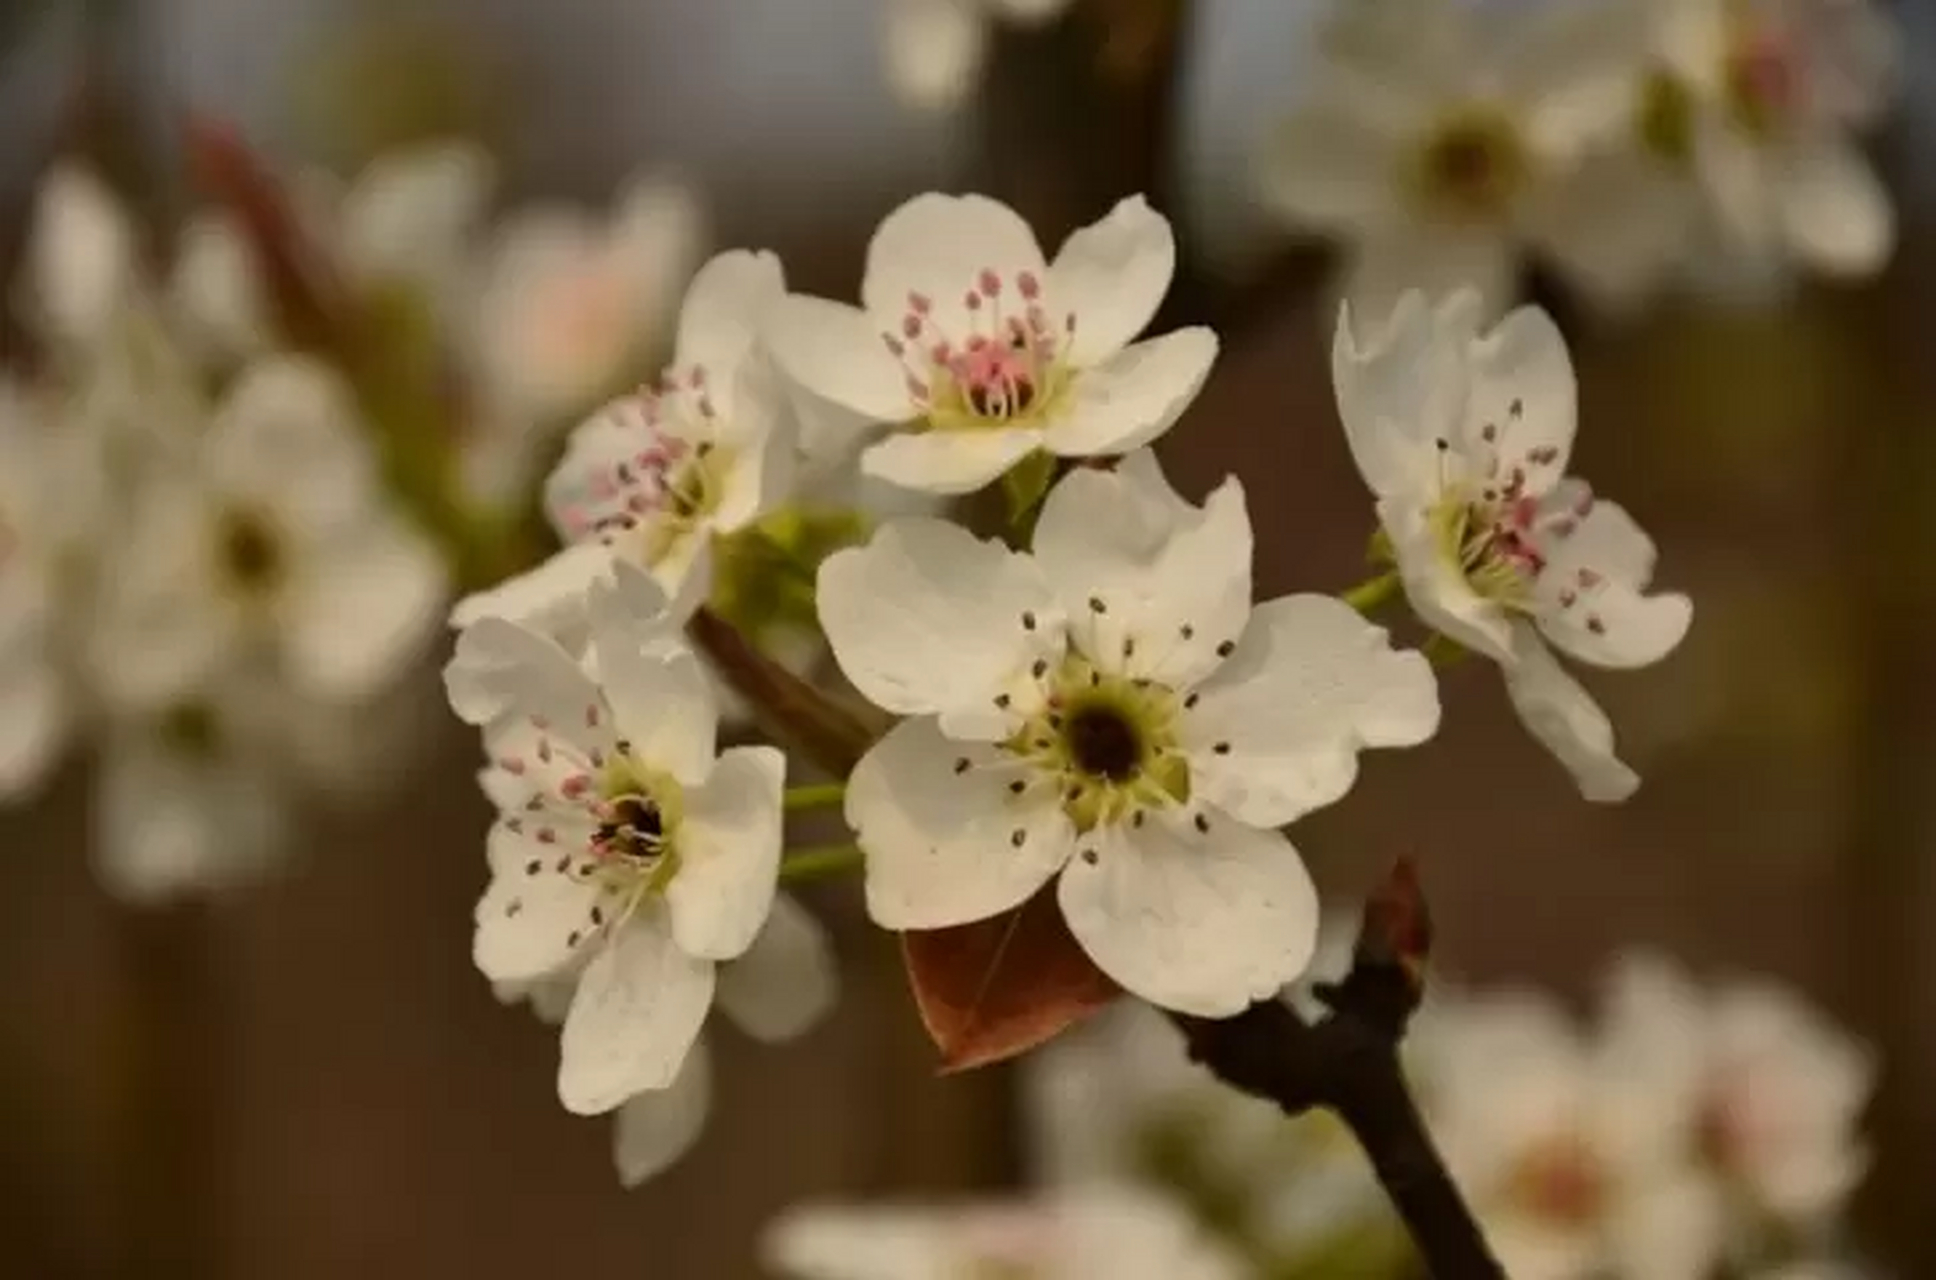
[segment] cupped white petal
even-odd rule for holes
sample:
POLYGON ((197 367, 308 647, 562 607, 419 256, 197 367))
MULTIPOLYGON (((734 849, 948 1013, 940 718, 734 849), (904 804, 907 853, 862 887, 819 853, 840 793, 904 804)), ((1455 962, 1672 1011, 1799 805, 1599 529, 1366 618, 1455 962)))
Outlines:
POLYGON ((1521 307, 1469 346, 1469 388, 1461 440, 1467 453, 1495 454, 1501 477, 1523 476, 1522 491, 1534 496, 1548 491, 1564 477, 1577 425, 1577 383, 1564 337, 1549 314, 1538 307, 1521 307))
POLYGON ((861 457, 863 472, 907 489, 945 495, 959 495, 977 491, 1001 476, 1044 441, 1043 432, 1030 426, 998 429, 896 433, 868 447, 861 457))
POLYGON ((1612 724, 1588 693, 1561 666, 1532 629, 1522 624, 1512 629, 1512 661, 1504 670, 1509 699, 1528 730, 1573 774, 1585 799, 1606 804, 1626 800, 1639 786, 1639 777, 1616 756, 1612 724))
POLYGON ((134 232, 127 215, 108 188, 88 170, 62 165, 47 176, 37 198, 26 264, 33 302, 53 341, 84 347, 103 341, 136 285, 137 267, 134 232))
POLYGON ((1058 312, 1078 317, 1063 354, 1077 368, 1095 365, 1122 351, 1149 325, 1169 288, 1176 265, 1175 237, 1168 220, 1139 195, 1122 199, 1104 218, 1073 233, 1062 245, 1049 269, 1048 294, 1058 312))
POLYGON ((648 898, 629 918, 616 923, 583 972, 561 1035, 559 1098, 568 1111, 589 1116, 609 1112, 639 1092, 670 1087, 697 1038, 715 988, 714 962, 691 956, 676 944, 666 906, 648 898))
POLYGON ((756 352, 741 365, 732 395, 733 411, 731 417, 717 424, 717 441, 733 450, 733 461, 722 482, 722 491, 707 523, 716 533, 731 533, 753 522, 792 492, 798 442, 798 424, 783 376, 765 353, 756 352))
POLYGON ((982 919, 1021 904, 1037 891, 1069 858, 1075 834, 1054 787, 1035 786, 1015 795, 1009 785, 1025 776, 997 747, 956 742, 943 737, 932 718, 923 716, 901 722, 867 753, 851 777, 844 811, 866 856, 866 892, 870 916, 882 927, 895 930, 942 928, 982 919))
POLYGON ((362 173, 344 197, 339 213, 336 248, 349 274, 362 283, 403 280, 422 283, 437 302, 454 301, 447 294, 468 271, 478 229, 495 182, 494 162, 482 148, 470 143, 441 143, 404 149, 378 157, 362 173))
POLYGON ((1423 293, 1409 292, 1389 312, 1366 311, 1348 304, 1341 309, 1332 349, 1332 372, 1338 408, 1351 454, 1371 491, 1378 496, 1427 492, 1438 474, 1437 440, 1457 438, 1471 383, 1467 352, 1478 328, 1482 305, 1476 294, 1456 293, 1435 308, 1423 293))
POLYGON ((596 880, 575 872, 576 863, 559 840, 543 841, 533 832, 517 832, 500 821, 490 832, 487 849, 494 876, 474 911, 473 961, 483 975, 495 982, 530 982, 548 975, 571 962, 595 931, 589 917, 603 890, 596 880))
POLYGON ((972 91, 986 56, 988 37, 986 15, 970 0, 889 0, 883 12, 886 66, 889 84, 899 99, 922 109, 941 110, 959 105, 972 91))
POLYGON ((1192 793, 1258 828, 1280 826, 1342 798, 1356 779, 1358 753, 1365 748, 1415 746, 1435 733, 1441 713, 1435 678, 1423 654, 1393 650, 1386 632, 1334 597, 1302 594, 1266 602, 1255 609, 1234 654, 1194 692, 1195 704, 1185 711, 1179 733, 1189 759, 1192 793))
POLYGON ((1881 268, 1893 252, 1897 235, 1895 210, 1885 186, 1853 143, 1826 139, 1801 145, 1783 159, 1776 192, 1780 223, 1794 253, 1816 269, 1832 275, 1852 277, 1870 276, 1881 268))
POLYGON ((752 945, 768 918, 775 896, 782 841, 782 800, 785 770, 785 755, 771 747, 738 747, 724 752, 703 785, 685 791, 683 816, 676 836, 679 865, 665 891, 674 938, 684 951, 707 959, 724 960, 740 956, 752 945))
POLYGON ((483 618, 459 637, 458 652, 446 669, 446 688, 461 719, 484 725, 507 715, 528 719, 533 726, 584 749, 609 751, 617 739, 604 695, 571 655, 549 638, 502 618, 483 618))
POLYGON ((1460 644, 1504 663, 1512 659, 1512 617, 1503 606, 1478 594, 1442 542, 1440 532, 1432 526, 1428 511, 1416 501, 1386 497, 1377 504, 1381 525, 1389 538, 1409 604, 1424 623, 1460 644))
POLYGON ((722 416, 731 419, 734 415, 733 391, 739 369, 753 353, 771 312, 786 295, 781 259, 769 252, 737 250, 718 254, 699 270, 689 285, 680 315, 675 364, 684 373, 701 368, 722 416))
POLYGON ((618 1109, 613 1120, 613 1160, 621 1185, 632 1190, 669 1168, 691 1149, 702 1132, 710 1110, 712 1090, 712 1068, 706 1042, 696 1039, 672 1083, 664 1089, 641 1092, 626 1100, 618 1109))
POLYGON ((1057 896, 1072 933, 1099 967, 1128 991, 1163 1008, 1204 1017, 1232 1017, 1257 1000, 1270 997, 1305 970, 1315 950, 1319 920, 1319 897, 1299 854, 1279 832, 1255 829, 1207 805, 1189 816, 1179 811, 1154 812, 1139 826, 1124 824, 1094 830, 1076 839, 1077 852, 1061 876, 1057 896))
POLYGON ((1623 508, 1612 502, 1596 501, 1564 537, 1550 538, 1541 543, 1548 559, 1536 583, 1539 629, 1552 643, 1578 659, 1599 666, 1624 669, 1645 666, 1661 660, 1682 641, 1691 623, 1692 605, 1686 596, 1672 593, 1645 594, 1656 555, 1652 541, 1623 508))
POLYGON ((944 521, 914 517, 888 523, 863 547, 841 550, 823 562, 818 574, 818 613, 836 660, 847 677, 871 702, 900 715, 932 714, 979 707, 996 697, 1062 627, 1062 614, 1034 560, 944 521))
POLYGON ((716 998, 722 1011, 746 1034, 764 1042, 789 1041, 806 1032, 830 1011, 838 993, 838 974, 830 938, 817 920, 788 894, 776 894, 764 926, 749 949, 719 970, 716 998))
POLYGON ((219 364, 235 364, 265 351, 272 343, 271 321, 259 263, 241 230, 228 218, 205 216, 193 220, 183 231, 169 282, 169 308, 187 338, 203 356, 219 364))
MULTIPOLYGON (((942 332, 972 333, 966 297, 987 271, 1013 281, 1025 272, 1044 280, 1048 269, 1033 232, 1021 217, 1002 203, 981 195, 949 195, 929 192, 909 199, 884 219, 870 242, 862 288, 862 305, 878 326, 894 331, 916 298, 928 302, 942 332)), ((1048 296, 1044 306, 1053 311, 1058 301, 1048 296)), ((876 349, 885 350, 875 336, 876 349)))
POLYGON ((1081 651, 1106 668, 1182 686, 1194 683, 1222 660, 1218 649, 1239 636, 1250 610, 1252 537, 1242 485, 1232 476, 1197 509, 1172 490, 1150 451, 1138 451, 1111 472, 1079 469, 1066 476, 1048 496, 1035 532, 1035 557, 1070 619, 1071 633, 1081 651))
POLYGON ((695 654, 676 647, 676 640, 652 625, 628 625, 619 619, 597 618, 594 623, 593 646, 599 686, 614 718, 616 734, 630 756, 654 770, 662 770, 689 787, 705 782, 714 763, 719 715, 710 679, 695 654))
POLYGON ((918 412, 905 370, 884 344, 881 322, 858 308, 819 298, 792 294, 778 304, 768 318, 764 336, 771 353, 789 377, 816 396, 875 422, 899 422, 913 418, 918 412))
POLYGON ((1148 444, 1169 430, 1196 399, 1209 375, 1218 351, 1218 339, 1209 328, 1192 327, 1137 343, 1076 374, 1065 402, 1059 405, 1044 434, 1044 445, 1059 455, 1080 457, 1125 453, 1148 444))
POLYGON ((449 625, 462 630, 487 617, 507 620, 551 636, 568 649, 582 648, 588 637, 587 589, 610 574, 615 554, 610 547, 598 541, 565 547, 530 570, 460 600, 450 613, 449 625))
POLYGON ((424 655, 439 630, 448 583, 445 568, 434 547, 410 528, 380 519, 339 546, 312 549, 311 561, 292 580, 283 599, 283 657, 293 683, 310 695, 330 701, 357 701, 384 691, 424 655))

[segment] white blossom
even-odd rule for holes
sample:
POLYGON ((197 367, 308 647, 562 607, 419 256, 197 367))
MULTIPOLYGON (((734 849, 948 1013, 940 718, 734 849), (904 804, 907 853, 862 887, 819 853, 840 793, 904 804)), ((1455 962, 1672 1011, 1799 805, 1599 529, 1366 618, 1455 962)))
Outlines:
POLYGON ((1660 281, 1685 255, 1690 232, 1681 208, 1648 179, 1634 114, 1635 68, 1641 57, 1628 0, 1595 4, 1474 6, 1435 0, 1341 0, 1329 9, 1302 102, 1269 139, 1260 163, 1263 192, 1268 203, 1294 226, 1345 241, 1350 252, 1343 295, 1366 314, 1383 314, 1410 288, 1438 294, 1473 288, 1496 310, 1516 294, 1520 259, 1528 251, 1545 258, 1602 303, 1624 303, 1660 281))
POLYGON ((776 311, 770 334, 775 354, 788 373, 810 391, 871 421, 901 427, 866 450, 861 461, 866 472, 905 487, 950 495, 979 489, 1037 449, 1072 458, 1122 454, 1153 441, 1174 423, 1198 393, 1218 352, 1215 334, 1199 326, 1135 342, 1155 314, 1175 271, 1175 246, 1170 224, 1140 197, 1127 198, 1102 220, 1074 233, 1050 265, 1030 229, 1012 210, 986 197, 928 193, 906 202, 881 224, 869 247, 860 308, 796 294, 776 311))
POLYGON ((63 642, 62 559, 71 545, 65 536, 68 513, 59 508, 72 494, 66 483, 72 469, 58 464, 65 452, 52 424, 42 421, 40 409, 24 389, 0 383, 0 800, 32 790, 57 760, 73 716, 74 697, 62 659, 63 642))
POLYGON ((608 405, 573 432, 565 457, 546 483, 546 512, 567 548, 532 572, 462 602, 452 617, 459 627, 484 616, 511 617, 563 636, 581 629, 585 586, 608 577, 614 559, 645 567, 686 613, 703 601, 709 586, 708 552, 714 538, 747 527, 788 492, 794 457, 795 425, 790 398, 759 341, 760 327, 785 292, 780 263, 772 254, 735 251, 718 255, 696 274, 681 314, 675 361, 656 383, 608 405))
POLYGON ((1831 1235, 1868 1166, 1869 1153, 1857 1123, 1875 1085, 1874 1056, 1792 993, 1769 981, 1726 983, 1703 989, 1665 959, 1645 953, 1623 957, 1613 976, 1606 1034, 1635 1081, 1643 1081, 1661 1109, 1676 1113, 1692 1143, 1688 1153, 1713 1185, 1708 1194, 1736 1208, 1735 1237, 1749 1240, 1772 1223, 1801 1240, 1822 1242, 1831 1235))
POLYGON ((889 83, 899 99, 921 109, 940 110, 958 106, 976 87, 986 60, 994 23, 1004 21, 1030 26, 1046 23, 1067 9, 1070 0, 883 0, 884 48, 889 83))
POLYGON ((1531 732, 1573 772, 1588 799, 1610 801, 1629 796, 1639 780, 1615 755, 1611 725, 1587 693, 1563 670, 1548 646, 1593 666, 1625 669, 1656 663, 1679 645, 1691 620, 1691 603, 1681 594, 1646 594, 1655 561, 1654 544, 1626 512, 1566 473, 1578 415, 1575 378, 1563 338, 1544 311, 1523 308, 1482 334, 1480 299, 1466 291, 1435 308, 1413 293, 1366 340, 1354 332, 1349 308, 1340 319, 1333 360, 1338 404, 1351 452, 1377 501, 1379 518, 1411 604, 1422 620, 1461 645, 1501 663, 1512 702, 1531 732))
POLYGON ((65 164, 53 170, 38 191, 25 265, 26 295, 22 302, 30 321, 63 361, 84 360, 109 339, 124 312, 143 290, 132 222, 115 196, 90 170, 65 164))
POLYGON ((1878 122, 1896 84, 1899 39, 1885 11, 1865 0, 1639 0, 1647 27, 1636 119, 1653 168, 1655 203, 1670 210, 1678 199, 1700 223, 1702 254, 1695 265, 1713 273, 1766 277, 1790 261, 1833 276, 1866 276, 1880 269, 1894 248, 1897 221, 1888 194, 1853 137, 1878 122))
POLYGON ((1354 781, 1361 748, 1417 744, 1437 728, 1437 686, 1423 657, 1391 650, 1384 632, 1332 597, 1292 595, 1251 608, 1251 533, 1241 486, 1231 478, 1198 509, 1173 492, 1146 450, 1127 457, 1115 472, 1080 468, 1050 493, 1027 555, 934 520, 893 520, 867 546, 834 554, 819 571, 820 616, 842 671, 869 700, 906 718, 869 752, 851 776, 845 813, 867 855, 866 895, 873 920, 893 930, 943 928, 1015 908, 1054 879, 1061 912, 1092 960, 1130 991, 1166 1007, 1213 1017, 1233 1013, 1298 976, 1311 956, 1318 925, 1317 896, 1297 852, 1275 828, 1342 797, 1354 781))
MULTIPOLYGON (((590 591, 591 641, 584 668, 551 640, 499 618, 483 618, 464 637, 471 650, 497 654, 494 677, 510 704, 485 727, 489 764, 480 780, 500 814, 488 841, 492 880, 476 910, 475 961, 493 982, 532 983, 582 965, 563 1029, 559 1093, 568 1110, 591 1115, 613 1110, 638 1093, 672 1088, 714 997, 716 964, 744 955, 765 924, 774 898, 780 849, 784 756, 769 747, 715 748, 717 717, 705 677, 694 656, 667 643, 662 614, 637 610, 636 595, 601 584, 590 591)), ((475 712, 457 681, 452 698, 462 715, 475 712)))
POLYGON ((303 695, 350 705, 373 697, 392 685, 435 636, 445 574, 434 548, 390 507, 346 390, 325 367, 297 357, 274 357, 249 367, 204 429, 175 459, 150 462, 133 487, 112 554, 100 565, 98 614, 90 635, 90 673, 110 705, 153 711, 232 663, 266 661, 303 695))
POLYGON ((945 1206, 803 1207, 790 1211, 768 1229, 764 1251, 772 1268, 795 1280, 959 1280, 963 1277, 996 1276, 1037 1280, 1236 1280, 1245 1273, 1236 1259, 1211 1242, 1176 1204, 1146 1192, 1099 1187, 1021 1203, 945 1206))

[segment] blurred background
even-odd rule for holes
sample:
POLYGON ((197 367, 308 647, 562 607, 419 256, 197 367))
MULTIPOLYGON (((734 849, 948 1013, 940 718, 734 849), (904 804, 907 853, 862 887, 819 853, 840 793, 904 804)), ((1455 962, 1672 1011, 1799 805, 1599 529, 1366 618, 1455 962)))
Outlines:
MULTIPOLYGON (((808 899, 833 929, 844 981, 838 1012, 799 1044, 776 1051, 719 1034, 714 1116, 695 1153, 641 1190, 622 1191, 609 1170, 607 1125, 562 1114, 553 1095, 554 1034, 500 1006, 468 957, 487 808, 473 786, 475 737, 442 714, 428 663, 405 701, 421 704, 422 753, 357 813, 309 816, 306 854, 243 891, 143 908, 110 897, 90 868, 91 764, 77 755, 0 829, 0 1272, 25 1277, 515 1276, 550 1270, 727 1280, 755 1276, 756 1229, 797 1198, 1004 1189, 1025 1174, 1016 1080, 1005 1070, 938 1079, 889 936, 866 925, 854 885, 816 886, 808 899)), ((1906 91, 1874 149, 1900 213, 1899 246, 1880 276, 1753 302, 1670 296, 1632 317, 1602 318, 1540 281, 1574 344, 1583 398, 1578 468, 1632 510, 1663 548, 1662 582, 1699 602, 1689 641, 1655 671, 1594 680, 1646 785, 1623 807, 1588 806, 1513 719, 1493 673, 1469 662, 1446 673, 1447 727, 1428 748, 1370 761, 1353 799, 1299 828, 1325 891, 1347 902, 1400 853, 1420 859, 1440 926, 1443 965, 1476 982, 1526 981, 1579 997, 1621 947, 1652 944, 1705 971, 1758 971, 1792 984, 1884 1055, 1868 1128, 1877 1154, 1850 1232, 1889 1275, 1936 1276, 1929 1189, 1936 1177, 1936 464, 1936 187, 1936 12, 1905 3, 1906 91)), ((228 122, 273 166, 353 173, 393 147, 455 135, 482 141, 499 164, 505 205, 562 198, 599 208, 637 171, 674 174, 704 202, 710 243, 776 248, 796 289, 852 297, 872 226, 912 191, 977 188, 1015 204, 1049 244, 1141 189, 1177 220, 1184 258, 1170 316, 1217 324, 1225 350, 1208 390, 1159 451, 1185 494, 1239 472, 1257 525, 1259 596, 1358 582, 1372 516, 1338 429, 1326 363, 1334 312, 1324 253, 1294 246, 1247 195, 1260 123, 1293 101, 1311 14, 1302 0, 1086 0, 1042 28, 995 24, 983 77, 957 107, 910 106, 883 69, 881 0, 132 0, 8 5, 1 11, 0 239, 18 260, 46 165, 78 148, 113 157, 159 217, 192 205, 181 132, 189 114, 228 122)))

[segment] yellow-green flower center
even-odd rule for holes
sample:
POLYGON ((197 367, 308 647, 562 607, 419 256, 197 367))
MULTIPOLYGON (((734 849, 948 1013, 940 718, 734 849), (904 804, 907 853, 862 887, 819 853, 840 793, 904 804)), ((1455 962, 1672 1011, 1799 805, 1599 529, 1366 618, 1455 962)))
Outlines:
POLYGON ((1009 427, 1050 417, 1067 396, 1075 376, 1064 354, 1077 323, 1074 314, 1051 317, 1037 273, 1025 269, 1008 276, 991 265, 972 272, 959 309, 946 318, 928 294, 910 293, 896 328, 881 335, 888 351, 905 369, 907 390, 920 417, 931 430, 958 431, 1009 427))
POLYGON ((1037 784, 1057 787, 1063 807, 1079 831, 1134 819, 1142 810, 1180 805, 1189 798, 1189 769, 1177 742, 1176 723, 1183 703, 1170 688, 1153 682, 1104 673, 1082 656, 1071 653, 1055 671, 1042 671, 1046 696, 1042 710, 1028 720, 1006 745, 1009 752, 1030 765, 1037 784))
POLYGON ((220 579, 242 597, 258 600, 271 594, 281 585, 287 569, 287 556, 281 532, 264 512, 248 507, 232 507, 221 512, 217 519, 215 552, 220 579))
POLYGON ((1410 183, 1422 208, 1431 215, 1458 221, 1492 221, 1506 214, 1529 178, 1530 159, 1519 129, 1502 109, 1475 105, 1447 115, 1429 132, 1413 156, 1410 183))
POLYGON ((1643 145, 1648 152, 1675 169, 1685 167, 1692 160, 1694 144, 1695 108, 1692 90, 1685 81, 1668 69, 1658 68, 1648 75, 1641 89, 1636 126, 1643 145))
POLYGON ((1532 585, 1544 565, 1544 558, 1528 537, 1531 513, 1527 499, 1511 496, 1475 497, 1456 486, 1448 490, 1426 516, 1439 551, 1480 597, 1514 610, 1529 611, 1533 608, 1532 585))
POLYGON ((677 872, 679 864, 677 837, 683 814, 683 794, 679 783, 669 775, 647 768, 622 749, 608 758, 596 781, 597 801, 591 806, 597 822, 590 844, 593 862, 590 873, 604 880, 608 887, 624 896, 628 908, 642 896, 663 890, 677 872))

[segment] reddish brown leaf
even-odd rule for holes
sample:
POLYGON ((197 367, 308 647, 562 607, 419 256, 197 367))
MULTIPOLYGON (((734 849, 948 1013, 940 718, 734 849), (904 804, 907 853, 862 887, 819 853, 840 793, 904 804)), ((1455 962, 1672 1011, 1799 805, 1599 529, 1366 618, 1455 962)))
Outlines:
POLYGON ((280 185, 234 129, 218 121, 197 117, 189 120, 186 135, 191 166, 198 187, 238 224, 260 263, 285 336, 298 346, 335 352, 343 340, 342 307, 325 261, 306 235, 280 185))
POLYGON ((1366 903, 1358 946, 1360 958, 1385 963, 1396 963, 1404 972, 1415 994, 1422 993, 1433 937, 1432 923, 1415 864, 1409 858, 1398 861, 1366 903))
POLYGON ((944 1073, 997 1063, 1034 1048, 1117 998, 1122 990, 1095 966, 1068 930, 1050 887, 1015 910, 962 927, 903 933, 903 954, 911 989, 926 1028, 942 1054, 944 1073))

